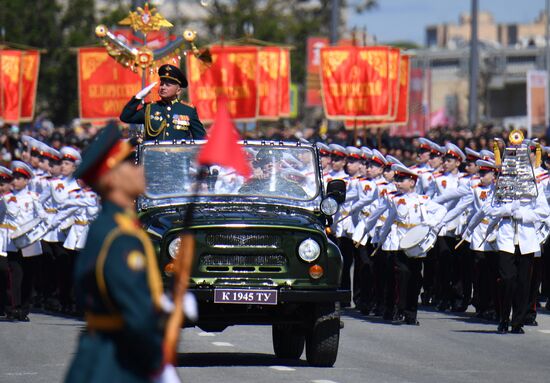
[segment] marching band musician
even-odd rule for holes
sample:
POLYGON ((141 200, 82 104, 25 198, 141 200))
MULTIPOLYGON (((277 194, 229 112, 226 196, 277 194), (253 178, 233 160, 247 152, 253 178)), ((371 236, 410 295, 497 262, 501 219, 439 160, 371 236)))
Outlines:
MULTIPOLYGON (((462 291, 454 291, 454 286, 461 281, 462 276, 459 274, 460 264, 465 259, 453 256, 454 248, 457 243, 455 233, 458 223, 460 217, 457 217, 443 226, 439 232, 437 244, 438 280, 438 297, 440 301, 437 307, 438 311, 444 311, 450 307, 454 311, 464 311, 465 304, 462 291)), ((448 143, 446 147, 446 152, 444 158, 443 171, 434 174, 434 183, 436 191, 435 196, 443 195, 450 190, 456 190, 463 175, 459 170, 459 166, 466 158, 465 154, 454 144, 448 143)), ((444 204, 445 208, 449 210, 455 206, 457 201, 450 201, 444 204)))
MULTIPOLYGON (((398 192, 386 200, 388 204, 388 216, 380 232, 380 240, 385 241, 392 229, 394 222, 396 227, 396 237, 391 240, 399 243, 405 234, 415 226, 422 225, 433 227, 440 223, 446 212, 445 207, 434 202, 427 195, 418 195, 415 191, 418 174, 402 165, 393 165, 394 173, 394 181, 398 192)), ((421 284, 421 272, 422 264, 420 258, 410 258, 402 251, 398 249, 393 258, 394 266, 396 271, 397 291, 397 298, 398 320, 402 318, 403 324, 418 325, 417 314, 417 307, 421 284)))
MULTIPOLYGON (((6 214, 6 205, 0 202, 0 316, 4 316, 7 302, 7 291, 9 278, 9 274, 7 256, 7 247, 11 226, 5 222, 6 214)), ((3 199, 4 195, 10 193, 11 189, 12 173, 10 169, 0 166, 0 195, 3 199)))
POLYGON ((319 150, 319 155, 322 169, 322 173, 323 181, 328 177, 332 169, 331 150, 327 145, 319 142, 315 144, 319 150))
MULTIPOLYGON (((38 255, 43 252, 39 241, 19 250, 10 239, 7 246, 8 262, 10 271, 11 293, 11 306, 7 317, 13 320, 29 321, 28 316, 33 283, 37 270, 38 255)), ((16 229, 36 218, 44 219, 46 215, 40 203, 38 194, 28 189, 29 180, 34 176, 30 166, 20 161, 12 161, 11 170, 13 174, 12 191, 3 196, 0 202, 5 205, 6 213, 5 223, 16 229)))
MULTIPOLYGON (((543 268, 542 253, 542 249, 534 253, 533 268, 531 275, 529 293, 529 300, 528 309, 524 320, 524 324, 537 326, 538 324, 536 320, 537 314, 536 308, 538 296, 542 280, 543 268)), ((542 167, 542 154, 543 149, 536 140, 527 139, 522 142, 530 148, 530 159, 534 174, 539 194, 544 194, 548 202, 550 198, 550 176, 547 170, 542 167)), ((545 223, 541 222, 536 225, 541 226, 545 223)))
POLYGON ((499 291, 500 303, 500 321, 497 331, 501 333, 507 333, 511 325, 511 333, 524 334, 523 326, 528 307, 530 275, 532 269, 534 253, 540 251, 540 245, 536 239, 536 224, 548 218, 550 211, 547 201, 543 193, 539 193, 537 197, 531 200, 516 201, 496 204, 488 209, 488 213, 498 224, 496 230, 496 242, 498 250, 498 271, 500 279, 499 291), (510 323, 510 312, 512 312, 512 317, 510 323))
POLYGON ((473 261, 473 267, 465 272, 472 274, 472 280, 474 288, 474 304, 478 317, 490 320, 495 319, 496 289, 496 249, 493 243, 488 237, 489 219, 484 217, 486 212, 490 205, 494 195, 496 175, 498 168, 493 161, 477 160, 476 164, 479 174, 479 182, 471 186, 469 194, 463 197, 459 202, 446 216, 443 222, 452 220, 461 215, 463 211, 471 210, 467 226, 462 234, 462 238, 470 243, 473 261))
POLYGON ((47 272, 50 276, 47 294, 47 308, 54 311, 59 310, 68 313, 72 312, 71 283, 73 258, 63 246, 67 234, 59 226, 61 222, 59 215, 64 213, 64 204, 70 197, 69 193, 80 190, 80 185, 71 177, 81 160, 80 152, 72 147, 61 147, 60 152, 60 177, 52 177, 48 183, 40 197, 43 202, 48 215, 47 222, 49 230, 42 239, 46 256, 47 272), (56 302, 53 301, 53 295, 57 290, 60 307, 56 307, 56 302))

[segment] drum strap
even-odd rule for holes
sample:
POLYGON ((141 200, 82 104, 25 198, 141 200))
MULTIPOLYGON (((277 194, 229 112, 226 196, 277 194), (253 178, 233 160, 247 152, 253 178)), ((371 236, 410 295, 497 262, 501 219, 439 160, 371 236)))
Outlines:
POLYGON ((428 216, 424 202, 420 197, 419 199, 418 199, 421 216, 424 223, 427 223, 429 217, 428 216))

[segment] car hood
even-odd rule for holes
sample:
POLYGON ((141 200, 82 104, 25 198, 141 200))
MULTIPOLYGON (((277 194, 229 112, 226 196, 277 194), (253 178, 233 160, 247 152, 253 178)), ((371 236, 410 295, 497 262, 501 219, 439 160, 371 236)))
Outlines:
MULTIPOLYGON (((195 206, 191 227, 224 226, 246 226, 279 227, 295 227, 307 229, 323 230, 323 221, 320 215, 307 210, 283 206, 260 205, 260 204, 221 206, 199 205, 195 206)), ((151 209, 140 214, 140 219, 147 231, 162 237, 167 230, 182 228, 187 225, 184 224, 186 209, 186 205, 185 206, 171 207, 151 209)))

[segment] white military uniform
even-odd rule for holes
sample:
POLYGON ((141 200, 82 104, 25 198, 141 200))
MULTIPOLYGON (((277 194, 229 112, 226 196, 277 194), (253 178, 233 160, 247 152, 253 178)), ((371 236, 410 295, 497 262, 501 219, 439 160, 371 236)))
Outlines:
MULTIPOLYGON (((41 206, 38 194, 25 187, 21 190, 8 193, 1 198, 6 210, 5 223, 6 224, 16 228, 36 218, 45 218, 46 214, 41 206)), ((33 244, 21 250, 24 257, 40 255, 42 250, 39 240, 33 244)), ((11 239, 8 242, 6 249, 7 251, 14 252, 18 250, 11 239)))
POLYGON ((64 205, 66 209, 65 211, 74 218, 74 222, 69 231, 63 246, 70 250, 79 250, 83 249, 85 245, 90 224, 97 217, 99 210, 98 196, 90 189, 81 189, 70 192, 71 199, 70 197, 64 205))

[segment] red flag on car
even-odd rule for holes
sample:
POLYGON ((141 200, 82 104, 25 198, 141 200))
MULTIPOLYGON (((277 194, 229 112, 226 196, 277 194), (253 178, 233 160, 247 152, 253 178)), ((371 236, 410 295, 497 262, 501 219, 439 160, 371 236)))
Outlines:
POLYGON ((228 108, 226 97, 219 97, 217 103, 217 110, 214 123, 210 129, 207 142, 200 151, 197 158, 197 162, 202 165, 219 165, 225 167, 233 168, 239 174, 246 178, 250 177, 252 173, 251 167, 244 150, 238 143, 239 135, 231 119, 228 108))

